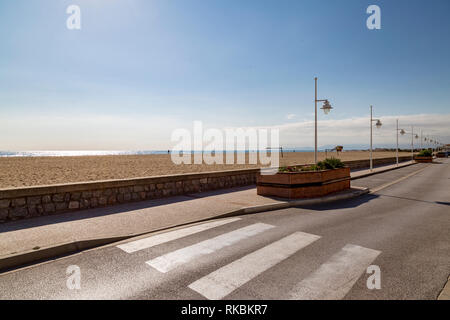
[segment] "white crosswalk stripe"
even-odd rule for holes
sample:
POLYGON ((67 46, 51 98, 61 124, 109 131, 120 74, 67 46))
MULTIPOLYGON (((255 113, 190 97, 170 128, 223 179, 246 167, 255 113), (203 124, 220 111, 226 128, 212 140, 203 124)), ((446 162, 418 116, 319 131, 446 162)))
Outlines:
POLYGON ((189 285, 190 288, 211 300, 218 300, 223 298, 244 284, 248 282, 260 274, 286 259, 301 249, 321 238, 315 235, 299 232, 293 234, 252 253, 240 259, 235 261, 224 267, 189 285))
POLYGON ((241 220, 241 218, 232 218, 228 219, 220 220, 193 226, 161 234, 156 235, 146 238, 119 245, 117 247, 128 253, 132 253, 159 245, 165 243, 185 237, 204 231, 221 226, 234 222, 241 220))
MULTIPOLYGON (((271 268, 275 266, 321 238, 320 236, 301 232, 296 232, 284 238, 268 245, 226 265, 190 284, 188 287, 210 300, 217 300, 222 299, 271 268)), ((353 287, 360 277, 381 253, 380 251, 348 244, 306 278, 296 284, 286 297, 292 300, 336 300, 343 299, 353 287)), ((197 258, 208 255, 274 228, 272 224, 256 223, 200 242, 162 255, 146 262, 150 266, 162 273, 166 273, 182 265, 193 261, 197 258)), ((241 220, 241 218, 230 218, 193 226, 160 234, 116 246, 127 253, 132 253, 179 239, 241 220)))
POLYGON ((240 241, 251 237, 273 228, 275 226, 261 223, 257 223, 225 234, 216 237, 172 252, 148 261, 146 263, 161 272, 166 273, 180 265, 189 262, 198 257, 210 254, 225 247, 230 246, 240 241))
POLYGON ((361 276, 381 252, 376 250, 369 249, 353 245, 346 245, 342 250, 333 256, 308 277, 301 281, 289 294, 289 299, 296 300, 339 300, 344 298, 361 276))

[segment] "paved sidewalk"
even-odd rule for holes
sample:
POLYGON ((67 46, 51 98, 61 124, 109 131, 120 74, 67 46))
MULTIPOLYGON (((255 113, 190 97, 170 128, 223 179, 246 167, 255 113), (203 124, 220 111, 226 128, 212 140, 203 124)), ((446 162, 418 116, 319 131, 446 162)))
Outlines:
MULTIPOLYGON (((233 212, 248 213, 280 208, 294 205, 294 203, 278 199, 262 197, 257 195, 255 186, 211 192, 207 192, 189 196, 184 196, 119 205, 107 208, 94 209, 7 223, 0 225, 0 260, 26 253, 35 252, 60 245, 88 240, 127 237, 222 216, 233 212)), ((357 178, 391 170, 397 166, 387 166, 378 168, 372 172, 365 170, 352 173, 352 178, 357 178)), ((361 191, 352 190, 339 196, 343 199, 360 195, 361 191)), ((327 200, 337 200, 336 196, 330 196, 327 200)), ((401 165, 403 167, 412 163, 406 163, 401 165)), ((316 202, 324 201, 317 198, 316 202)))

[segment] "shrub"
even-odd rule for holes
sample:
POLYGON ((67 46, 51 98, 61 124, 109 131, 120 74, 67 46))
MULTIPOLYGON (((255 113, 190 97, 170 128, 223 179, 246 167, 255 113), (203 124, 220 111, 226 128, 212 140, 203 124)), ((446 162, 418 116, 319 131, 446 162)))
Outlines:
POLYGON ((345 166, 343 162, 339 159, 335 158, 329 158, 322 161, 320 162, 316 165, 297 167, 298 166, 283 167, 279 168, 279 172, 282 173, 306 172, 325 170, 331 170, 335 169, 342 168, 345 166))
POLYGON ((433 155, 431 151, 427 149, 423 149, 425 150, 421 150, 418 155, 419 156, 425 157, 429 157, 433 155))
POLYGON ((310 165, 312 166, 305 166, 301 168, 301 171, 306 172, 317 171, 321 170, 315 165, 310 165))
POLYGON ((279 168, 279 172, 284 173, 299 172, 299 171, 297 167, 289 166, 291 167, 283 167, 279 168))
POLYGON ((339 159, 335 158, 329 158, 322 161, 317 164, 317 166, 322 170, 330 170, 334 169, 343 168, 344 167, 344 163, 339 159))

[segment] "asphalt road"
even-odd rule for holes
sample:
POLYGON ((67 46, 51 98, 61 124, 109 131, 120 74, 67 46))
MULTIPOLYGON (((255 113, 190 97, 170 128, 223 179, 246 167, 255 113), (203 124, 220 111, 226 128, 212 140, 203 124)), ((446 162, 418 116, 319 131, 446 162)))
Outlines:
MULTIPOLYGON (((0 299, 231 299, 436 299, 450 274, 450 161, 446 159, 437 164, 413 166, 355 181, 354 185, 376 187, 384 186, 402 177, 406 178, 374 193, 349 201, 307 208, 295 208, 215 221, 146 236, 0 275, 0 299), (66 270, 70 266, 77 266, 80 271, 80 290, 68 290, 66 270), (367 288, 368 278, 372 284, 380 284, 380 288, 367 288)), ((78 282, 69 281, 72 286, 78 282)))

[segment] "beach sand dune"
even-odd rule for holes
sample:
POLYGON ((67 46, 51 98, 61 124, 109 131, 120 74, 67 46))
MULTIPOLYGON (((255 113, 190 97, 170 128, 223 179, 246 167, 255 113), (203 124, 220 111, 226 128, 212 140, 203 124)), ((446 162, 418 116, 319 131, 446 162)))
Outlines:
MULTIPOLYGON (((12 157, 0 158, 0 188, 10 188, 43 185, 61 184, 77 182, 134 178, 175 174, 229 170, 262 167, 258 165, 174 165, 169 155, 116 155, 112 156, 52 157, 12 157)), ((283 158, 280 158, 280 165, 282 166, 313 163, 315 154, 311 152, 299 152, 297 153, 285 153, 283 158)), ((341 153, 337 156, 335 152, 327 155, 340 158, 342 160, 357 160, 369 158, 369 151, 350 151, 341 153)), ((394 157, 396 152, 374 152, 374 158, 394 157)), ((325 159, 325 153, 320 153, 319 159, 325 159)), ((406 156, 410 153, 401 153, 400 156, 406 156)))

